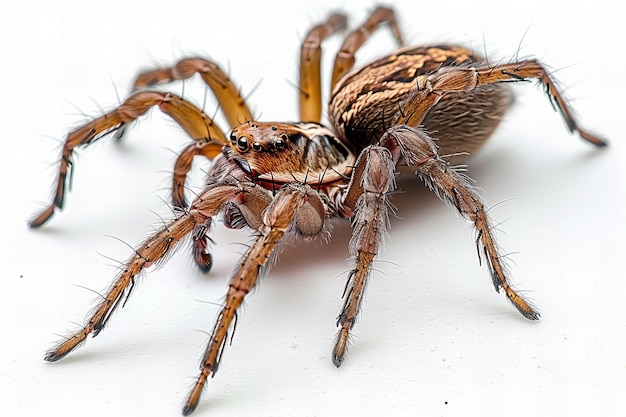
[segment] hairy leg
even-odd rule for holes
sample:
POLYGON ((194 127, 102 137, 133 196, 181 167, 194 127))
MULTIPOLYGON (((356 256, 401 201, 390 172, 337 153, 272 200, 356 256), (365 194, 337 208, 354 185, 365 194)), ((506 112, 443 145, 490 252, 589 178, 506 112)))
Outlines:
POLYGON ((254 195, 260 189, 252 184, 242 184, 232 183, 212 186, 198 196, 189 209, 179 217, 165 226, 142 244, 128 261, 117 278, 113 283, 84 325, 76 332, 48 351, 44 359, 48 361, 56 361, 62 358, 82 344, 89 334, 96 336, 102 331, 116 308, 124 304, 134 286, 136 277, 145 269, 162 261, 166 255, 172 251, 177 243, 203 225, 209 224, 211 218, 217 214, 227 202, 241 200, 242 195, 254 195))
POLYGON ((536 321, 540 315, 533 306, 513 289, 509 281, 500 251, 495 241, 492 228, 481 199, 472 188, 466 177, 450 168, 448 163, 439 157, 436 145, 423 131, 404 126, 397 126, 388 130, 377 144, 365 148, 357 161, 351 183, 344 193, 336 197, 338 207, 342 214, 351 217, 353 234, 350 244, 350 250, 355 262, 355 268, 350 272, 343 296, 345 300, 337 322, 340 327, 333 350, 333 364, 341 366, 349 344, 349 337, 359 312, 372 262, 378 252, 380 244, 388 225, 387 220, 390 207, 388 196, 395 188, 395 168, 398 163, 403 163, 416 169, 417 175, 427 183, 438 196, 455 207, 463 217, 474 223, 478 233, 477 243, 480 242, 496 291, 503 289, 508 298, 525 318, 536 321))
POLYGON ((299 94, 300 121, 307 122, 314 122, 319 123, 321 120, 322 108, 321 75, 320 65, 322 54, 321 44, 325 39, 346 26, 347 20, 344 14, 334 13, 328 17, 327 21, 310 29, 303 41, 301 47, 300 65, 299 94))
POLYGON ((550 74, 542 64, 536 60, 523 61, 487 67, 475 68, 470 67, 462 68, 446 67, 430 75, 419 78, 415 88, 406 100, 400 104, 400 111, 392 125, 420 126, 429 110, 447 93, 470 91, 480 87, 496 83, 536 79, 544 86, 546 93, 554 107, 560 112, 570 132, 576 132, 585 140, 597 146, 606 146, 606 142, 602 139, 581 128, 572 110, 557 87, 556 83, 550 74))
POLYGON ((513 289, 507 276, 507 272, 500 249, 496 243, 490 220, 486 212, 483 202, 469 182, 467 177, 451 168, 448 163, 440 158, 435 144, 425 132, 404 126, 398 126, 387 131, 387 137, 394 140, 402 150, 403 157, 407 165, 416 169, 416 173, 441 199, 455 207, 462 216, 473 223, 478 233, 477 244, 481 245, 482 252, 489 268, 496 291, 503 289, 507 297, 522 315, 529 320, 537 320, 540 316, 539 312, 526 300, 513 289))
POLYGON ((332 359, 335 366, 339 367, 342 363, 349 344, 350 331, 354 327, 361 305, 367 281, 371 272, 372 263, 379 250, 380 244, 388 227, 388 212, 390 208, 387 195, 395 189, 395 166, 398 159, 388 147, 387 141, 382 141, 377 145, 370 145, 362 151, 357 160, 351 182, 343 194, 338 196, 338 206, 344 215, 350 216, 353 231, 350 243, 350 253, 356 266, 349 274, 343 296, 344 303, 337 319, 337 325, 340 329, 336 338, 332 354, 332 359))
POLYGON ((62 152, 54 195, 51 204, 30 221, 29 225, 34 228, 40 227, 50 219, 57 208, 62 209, 64 204, 66 190, 73 165, 73 153, 75 148, 89 145, 110 133, 135 120, 154 106, 158 106, 162 111, 171 117, 195 140, 207 140, 205 152, 217 153, 226 142, 224 135, 218 126, 198 108, 184 99, 169 93, 150 91, 135 93, 128 98, 116 109, 69 133, 63 145, 62 152))
POLYGON ((348 35, 336 56, 332 76, 331 91, 342 76, 346 74, 355 64, 355 54, 367 40, 374 31, 383 23, 388 23, 399 46, 403 45, 404 41, 395 16, 393 9, 386 7, 380 6, 375 9, 361 26, 348 35))
POLYGON ((230 79, 226 73, 215 63, 203 58, 194 57, 181 59, 172 67, 159 68, 142 73, 138 75, 134 84, 134 90, 158 84, 169 83, 176 80, 184 80, 198 73, 204 81, 214 93, 227 120, 231 128, 235 127, 243 123, 254 119, 250 110, 239 90, 230 79))
POLYGON ((224 304, 211 333, 210 340, 203 356, 200 367, 200 372, 183 408, 183 415, 187 415, 194 411, 197 406, 204 386, 208 378, 214 376, 217 371, 222 354, 228 339, 229 332, 233 332, 237 319, 237 312, 247 295, 255 286, 261 273, 286 231, 295 228, 299 233, 311 231, 310 227, 303 226, 304 223, 314 223, 313 232, 318 234, 325 219, 324 205, 318 194, 307 185, 294 183, 283 186, 277 192, 274 199, 263 212, 262 217, 263 223, 258 229, 259 235, 246 252, 232 275, 224 304), (302 223, 301 218, 303 213, 307 213, 309 222, 302 223))

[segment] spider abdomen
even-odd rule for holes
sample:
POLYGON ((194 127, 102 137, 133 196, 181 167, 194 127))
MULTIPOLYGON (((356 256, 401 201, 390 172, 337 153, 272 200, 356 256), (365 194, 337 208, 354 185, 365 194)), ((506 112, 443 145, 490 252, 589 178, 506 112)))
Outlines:
MULTIPOLYGON (((431 75, 447 67, 479 66, 484 62, 483 58, 462 47, 450 45, 437 45, 404 48, 348 74, 341 79, 333 91, 329 106, 329 115, 339 137, 353 147, 357 153, 362 149, 378 140, 383 132, 395 124, 399 115, 411 111, 405 104, 417 88, 431 75)), ((429 111, 420 125, 438 141, 441 155, 472 152, 482 145, 500 123, 513 101, 513 94, 507 86, 500 84, 492 84, 464 92, 445 94, 429 111)))

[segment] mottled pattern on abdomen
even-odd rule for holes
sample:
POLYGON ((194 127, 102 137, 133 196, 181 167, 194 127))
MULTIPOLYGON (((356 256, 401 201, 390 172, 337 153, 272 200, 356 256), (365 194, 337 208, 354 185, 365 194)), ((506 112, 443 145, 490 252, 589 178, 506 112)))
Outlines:
MULTIPOLYGON (((338 136, 357 152, 378 140, 386 129, 391 127, 403 103, 421 78, 437 72, 441 67, 479 65, 484 61, 467 49, 451 45, 434 45, 402 49, 344 76, 333 91, 329 107, 329 116, 338 136)), ((433 138, 438 139, 442 154, 474 151, 488 138, 498 125, 512 101, 512 94, 505 85, 490 85, 470 92, 445 95, 428 113, 423 123, 424 128, 432 134, 433 138)))

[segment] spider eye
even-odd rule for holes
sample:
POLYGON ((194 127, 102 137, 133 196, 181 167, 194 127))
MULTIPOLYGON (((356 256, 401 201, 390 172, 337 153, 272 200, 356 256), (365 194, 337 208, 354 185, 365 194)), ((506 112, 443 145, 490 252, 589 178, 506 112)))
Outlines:
POLYGON ((285 143, 282 139, 278 139, 274 141, 274 146, 276 150, 280 150, 284 149, 285 145, 285 143))
POLYGON ((256 151, 261 151, 262 149, 262 148, 259 142, 254 142, 252 146, 252 148, 256 151))
POLYGON ((230 137, 230 141, 233 146, 236 145, 237 139, 236 135, 234 134, 236 133, 231 133, 230 137))
POLYGON ((248 150, 249 145, 247 139, 247 138, 242 136, 237 139, 237 146, 240 151, 244 152, 248 150))

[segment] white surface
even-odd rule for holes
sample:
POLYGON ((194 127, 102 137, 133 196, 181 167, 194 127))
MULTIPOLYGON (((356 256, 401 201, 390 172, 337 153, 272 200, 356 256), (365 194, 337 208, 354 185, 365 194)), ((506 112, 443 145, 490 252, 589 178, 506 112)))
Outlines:
MULTIPOLYGON (((584 124, 611 139, 611 147, 600 152, 568 133, 538 88, 520 84, 518 105, 487 147, 472 162, 471 173, 492 205, 503 201, 489 212, 500 225, 499 242, 511 256, 512 279, 543 311, 541 322, 528 323, 492 288, 486 268, 478 266, 471 228, 414 181, 400 183, 406 192, 393 198, 400 210, 370 284, 352 348, 341 370, 334 369, 329 357, 347 269, 348 226, 338 225, 331 244, 318 246, 298 242, 284 251, 278 264, 246 302, 233 343, 225 353, 219 374, 209 382, 196 416, 244 416, 416 415, 429 416, 508 415, 624 415, 626 374, 624 292, 625 223, 623 98, 626 93, 623 52, 624 29, 615 1, 576 3, 565 7, 533 1, 521 3, 397 1, 402 27, 411 42, 456 41, 491 51, 494 60, 511 58, 522 43, 521 56, 536 55, 556 69, 584 124)), ((59 138, 81 121, 116 103, 115 87, 123 97, 138 69, 155 62, 168 63, 187 54, 204 53, 227 67, 246 93, 262 80, 249 101, 264 120, 296 119, 295 92, 287 80, 295 81, 298 43, 308 27, 334 7, 353 13, 352 25, 364 18, 367 2, 301 1, 298 6, 267 0, 244 5, 232 1, 210 7, 211 2, 108 2, 5 2, 0 19, 0 66, 4 83, 0 102, 2 214, 2 289, 0 300, 3 340, 0 346, 0 415, 177 416, 193 377, 227 283, 227 274, 248 234, 215 228, 215 268, 207 278, 196 271, 186 250, 179 251, 163 268, 145 275, 125 309, 118 312, 101 335, 61 362, 47 365, 41 358, 51 343, 82 320, 96 297, 89 289, 103 290, 116 273, 105 256, 121 260, 130 256, 129 248, 107 234, 135 246, 159 222, 155 212, 167 217, 168 182, 174 154, 187 141, 182 132, 157 111, 132 130, 121 147, 107 139, 80 154, 66 207, 42 231, 29 231, 24 222, 47 200, 56 165, 59 138)), ((390 49, 390 36, 383 29, 359 55, 360 62, 390 49)), ((188 83, 184 94, 203 100, 201 84, 188 83)), ((325 45, 329 58, 338 46, 338 37, 325 45)))

